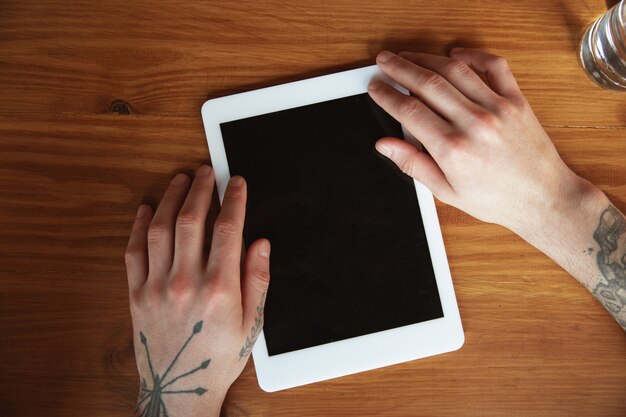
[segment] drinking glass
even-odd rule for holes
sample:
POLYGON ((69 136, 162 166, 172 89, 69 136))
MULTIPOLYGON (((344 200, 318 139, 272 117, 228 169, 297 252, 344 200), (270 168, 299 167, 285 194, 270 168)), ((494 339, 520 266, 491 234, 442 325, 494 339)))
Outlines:
POLYGON ((580 47, 580 57, 583 68, 592 80, 606 89, 617 91, 626 91, 626 0, 621 0, 588 28, 582 39, 580 47))

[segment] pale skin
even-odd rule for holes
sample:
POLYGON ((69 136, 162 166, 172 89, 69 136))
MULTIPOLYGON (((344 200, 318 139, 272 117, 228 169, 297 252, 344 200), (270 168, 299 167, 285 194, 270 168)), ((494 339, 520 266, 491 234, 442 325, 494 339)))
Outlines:
MULTIPOLYGON (((412 92, 409 97, 379 81, 372 82, 368 91, 373 100, 400 122, 421 142, 423 148, 398 138, 381 138, 375 146, 404 172, 427 186, 437 198, 485 222, 497 223, 512 230, 558 263, 595 295, 626 331, 626 219, 597 187, 575 174, 565 165, 522 94, 505 60, 480 50, 456 48, 448 57, 416 53, 393 54, 383 50, 377 57, 377 63, 386 74, 412 92)), ((205 253, 205 225, 215 181, 211 168, 205 165, 199 169, 193 181, 179 173, 169 186, 154 216, 149 206, 141 205, 131 235, 126 256, 136 357, 141 381, 137 416, 217 416, 228 389, 241 372, 263 323, 263 306, 270 279, 269 262, 270 243, 265 239, 255 241, 241 260, 246 184, 241 177, 232 178, 215 224, 210 254, 205 253)))
MULTIPOLYGON (((202 320, 202 328, 182 353, 169 375, 174 377, 193 369, 210 359, 208 366, 178 381, 165 389, 171 391, 201 388, 207 391, 199 395, 192 393, 165 393, 161 395, 164 406, 148 409, 149 397, 138 407, 137 415, 154 416, 166 415, 157 409, 166 408, 169 416, 218 415, 227 390, 244 368, 249 352, 240 353, 258 318, 257 307, 262 304, 269 282, 269 263, 270 243, 265 239, 259 239, 252 244, 246 254, 241 268, 242 236, 246 197, 246 184, 242 177, 232 177, 225 194, 221 210, 214 225, 210 256, 204 252, 205 224, 215 181, 212 169, 205 164, 198 171, 192 183, 186 175, 179 174, 172 180, 155 214, 147 205, 140 206, 131 235, 126 256, 135 351, 140 376, 150 391, 155 386, 153 373, 162 377, 196 324, 202 320), (148 349, 141 342, 142 333, 147 340, 148 349), (149 349, 153 372, 147 357, 149 349)), ((140 391, 140 400, 151 392, 140 391)))

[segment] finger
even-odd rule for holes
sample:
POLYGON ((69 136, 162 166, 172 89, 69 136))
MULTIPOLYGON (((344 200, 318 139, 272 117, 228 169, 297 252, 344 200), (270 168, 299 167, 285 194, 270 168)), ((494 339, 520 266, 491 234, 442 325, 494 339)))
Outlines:
POLYGON ((393 161, 403 172, 426 186, 438 198, 443 201, 448 201, 453 191, 443 172, 431 156, 419 150, 414 146, 403 140, 397 138, 388 137, 378 140, 375 146, 378 151, 393 161))
POLYGON ((421 99, 426 105, 450 121, 470 119, 479 109, 478 105, 467 98, 438 73, 421 67, 403 58, 388 51, 382 51, 377 57, 377 62, 380 67, 387 75, 421 99))
POLYGON ((240 263, 242 248, 242 237, 245 214, 246 198, 246 185, 243 177, 235 176, 230 181, 224 195, 221 209, 215 222, 211 247, 208 264, 208 274, 211 278, 223 284, 239 286, 240 278, 240 263))
POLYGON ((422 67, 431 70, 441 75, 451 84, 464 95, 471 100, 487 108, 491 108, 491 104, 498 99, 498 95, 462 60, 452 59, 446 57, 428 54, 409 52, 402 52, 398 55, 422 67))
POLYGON ((183 174, 178 174, 171 182, 166 191, 150 225, 148 233, 148 247, 150 275, 162 276, 164 272, 169 271, 172 265, 174 249, 174 227, 177 215, 187 193, 188 188, 189 178, 183 174))
POLYGON ((189 192, 176 221, 175 243, 174 264, 174 268, 178 270, 188 267, 198 268, 202 265, 203 259, 203 250, 205 234, 205 224, 207 215, 210 207, 214 184, 214 174, 212 168, 207 165, 202 165, 198 170, 192 184, 189 192))
POLYGON ((489 84, 494 91, 502 96, 512 98, 519 98, 522 94, 506 60, 502 57, 490 54, 481 50, 476 49, 458 48, 453 48, 450 54, 452 58, 458 59, 473 67, 478 71, 486 73, 489 84))
POLYGON ((375 80, 369 84, 368 91, 373 100, 395 119, 408 129, 428 150, 435 158, 444 151, 443 148, 446 144, 444 138, 452 129, 451 125, 435 113, 417 98, 406 95, 396 89, 381 81, 375 80))
POLYGON ((265 296, 269 285, 270 277, 270 262, 269 258, 270 250, 270 242, 266 239, 260 239, 251 244, 245 257, 242 290, 242 298, 244 314, 243 318, 244 322, 244 328, 261 327, 263 322, 263 312, 265 296))
POLYGON ((140 205, 137 212, 125 254, 125 258, 129 290, 132 291, 140 287, 147 279, 149 270, 148 261, 148 253, 147 242, 148 230, 152 216, 152 211, 150 207, 146 205, 140 205))

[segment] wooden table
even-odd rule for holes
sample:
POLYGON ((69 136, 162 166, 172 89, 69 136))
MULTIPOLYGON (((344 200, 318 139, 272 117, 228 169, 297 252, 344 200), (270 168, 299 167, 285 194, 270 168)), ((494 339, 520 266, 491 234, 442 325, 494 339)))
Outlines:
MULTIPOLYGON (((578 173, 600 186, 621 210, 626 210, 626 94, 607 92, 590 83, 577 63, 577 44, 585 27, 607 8, 602 0, 525 1, 501 0, 432 2, 423 0, 331 1, 158 1, 19 1, 0 2, 0 414, 4 416, 131 416, 137 388, 123 254, 136 206, 142 201, 157 202, 169 179, 178 171, 190 172, 209 157, 199 113, 204 99, 369 64, 381 48, 443 53, 454 45, 481 47, 507 57, 520 85, 567 163, 578 173)), ((222 409, 225 416, 556 416, 626 416, 626 335, 590 294, 545 256, 503 228, 481 223, 449 206, 437 204, 467 340, 461 351, 272 394, 260 391, 251 361, 231 390, 222 409)))

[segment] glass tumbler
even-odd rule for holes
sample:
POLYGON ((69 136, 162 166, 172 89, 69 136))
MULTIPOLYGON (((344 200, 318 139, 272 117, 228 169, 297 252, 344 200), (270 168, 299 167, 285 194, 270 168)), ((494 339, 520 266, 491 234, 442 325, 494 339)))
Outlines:
POLYGON ((606 89, 617 91, 626 91, 626 0, 621 0, 588 28, 583 36, 580 47, 580 57, 583 68, 592 80, 606 89))

